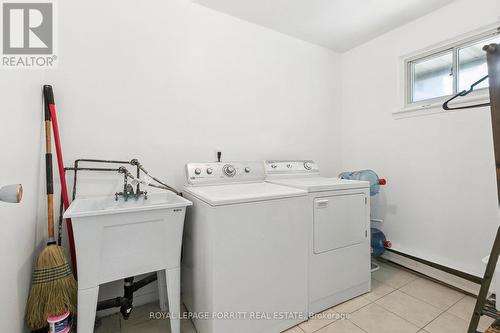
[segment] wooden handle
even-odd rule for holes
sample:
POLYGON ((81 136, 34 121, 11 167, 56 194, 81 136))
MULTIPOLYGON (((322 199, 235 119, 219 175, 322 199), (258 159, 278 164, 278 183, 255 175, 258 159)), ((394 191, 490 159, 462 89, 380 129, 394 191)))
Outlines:
POLYGON ((54 223, 53 200, 53 180, 52 159, 51 148, 52 144, 51 135, 51 121, 49 105, 47 101, 47 92, 44 86, 45 108, 45 133, 46 155, 45 153, 46 161, 46 176, 47 198, 47 215, 48 234, 49 242, 53 242, 55 234, 54 233, 54 223))
POLYGON ((54 221, 53 202, 53 194, 48 194, 47 197, 48 220, 48 239, 53 240, 55 236, 54 229, 54 221))
POLYGON ((52 142, 51 141, 51 122, 50 120, 46 120, 45 123, 45 139, 46 149, 46 153, 51 153, 52 150, 51 149, 52 142))

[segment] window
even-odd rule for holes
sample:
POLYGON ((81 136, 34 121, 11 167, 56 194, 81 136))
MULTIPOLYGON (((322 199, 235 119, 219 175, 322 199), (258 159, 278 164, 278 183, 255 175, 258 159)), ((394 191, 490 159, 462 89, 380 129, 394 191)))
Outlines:
MULTIPOLYGON (((461 91, 469 89, 472 84, 487 75, 486 54, 482 49, 483 46, 492 43, 500 43, 500 28, 489 32, 427 53, 423 55, 413 57, 405 61, 406 69, 406 84, 407 88, 406 105, 416 104, 427 101, 455 94, 461 91)), ((479 85, 475 87, 476 90, 488 87, 488 81, 486 80, 479 85)))
POLYGON ((453 52, 447 51, 444 53, 416 60, 411 63, 412 77, 412 98, 411 102, 415 102, 434 98, 449 95, 453 93, 453 52))

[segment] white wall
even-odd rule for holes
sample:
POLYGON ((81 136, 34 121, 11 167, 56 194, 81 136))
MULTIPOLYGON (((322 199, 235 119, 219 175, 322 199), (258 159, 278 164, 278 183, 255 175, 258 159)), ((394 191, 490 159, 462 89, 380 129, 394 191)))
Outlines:
MULTIPOLYGON (((4 331, 22 332, 25 303, 30 282, 33 258, 43 246, 46 239, 43 155, 43 140, 41 89, 43 84, 53 84, 58 108, 66 165, 81 157, 128 159, 137 157, 155 175, 178 187, 183 184, 183 166, 187 161, 213 161, 215 146, 223 150, 225 160, 261 160, 267 158, 308 158, 317 160, 328 174, 336 174, 340 169, 339 155, 340 123, 340 60, 338 55, 327 50, 207 9, 185 0, 151 1, 90 0, 86 1, 59 1, 59 69, 51 71, 3 71, 0 76, 0 98, 2 102, 0 184, 22 182, 25 187, 25 198, 21 205, 0 204, 3 237, 0 247, 2 273, 0 277, 0 320, 4 331)), ((95 193, 105 188, 107 193, 114 193, 121 180, 117 176, 110 185, 94 176, 86 176, 85 191, 95 193)))
MULTIPOLYGON (((278 158, 309 158, 317 160, 326 175, 334 175, 343 170, 373 168, 390 181, 381 194, 374 198, 374 215, 385 219, 384 228, 396 249, 477 274, 483 270, 478 260, 488 252, 498 223, 498 216, 489 110, 472 110, 395 120, 391 113, 398 109, 398 60, 400 56, 500 20, 500 8, 495 0, 469 0, 456 2, 340 56, 327 50, 192 4, 187 0, 151 1, 59 1, 59 69, 51 71, 3 71, 0 76, 0 96, 2 103, 0 185, 22 181, 26 197, 21 205, 0 204, 0 214, 4 236, 0 246, 0 265, 5 268, 0 277, 0 321, 6 331, 19 332, 23 330, 24 307, 30 282, 33 259, 43 245, 46 237, 43 158, 41 86, 47 83, 54 84, 66 164, 80 157, 129 159, 138 157, 152 173, 178 187, 183 184, 183 165, 189 161, 214 160, 214 147, 221 147, 226 160, 278 158)), ((120 183, 119 177, 106 181, 95 175, 84 177, 82 193, 114 193, 120 183)), ((101 296, 115 296, 116 288, 106 288, 101 296)))
POLYGON ((498 224, 498 215, 491 127, 489 108, 465 110, 396 120, 392 114, 401 107, 398 96, 399 72, 399 57, 469 32, 500 20, 500 7, 497 0, 464 0, 453 3, 346 53, 342 55, 342 165, 345 170, 371 168, 388 179, 388 183, 381 194, 373 198, 373 216, 386 220, 382 228, 393 243, 394 249, 475 274, 481 275, 483 271, 480 261, 490 250, 498 224))

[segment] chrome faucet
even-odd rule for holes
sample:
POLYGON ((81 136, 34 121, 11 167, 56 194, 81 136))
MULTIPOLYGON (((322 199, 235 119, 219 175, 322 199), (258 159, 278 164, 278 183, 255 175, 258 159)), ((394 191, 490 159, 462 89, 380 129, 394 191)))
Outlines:
POLYGON ((141 191, 140 188, 139 184, 137 184, 137 189, 135 193, 134 192, 134 188, 131 183, 130 185, 128 182, 128 171, 123 167, 119 167, 119 172, 124 174, 124 184, 123 191, 121 192, 116 192, 115 195, 115 201, 118 201, 118 196, 123 196, 125 201, 129 201, 128 200, 129 197, 133 197, 137 200, 141 195, 144 195, 144 198, 147 199, 147 191, 141 191))
POLYGON ((124 192, 127 196, 131 196, 135 195, 133 186, 130 184, 126 184, 125 189, 124 187, 124 192))

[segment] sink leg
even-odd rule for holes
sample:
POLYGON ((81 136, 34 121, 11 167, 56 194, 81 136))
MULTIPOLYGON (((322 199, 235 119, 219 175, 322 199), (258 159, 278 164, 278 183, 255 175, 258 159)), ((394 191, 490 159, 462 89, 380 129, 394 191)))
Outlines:
POLYGON ((164 312, 168 311, 168 307, 167 300, 168 300, 167 295, 166 273, 166 270, 162 270, 157 272, 157 279, 159 298, 159 305, 162 312, 164 312))
POLYGON ((180 333, 180 268, 166 270, 166 277, 168 296, 168 300, 170 316, 171 332, 174 333, 180 333))
POLYGON ((94 331, 94 327, 96 312, 99 286, 86 289, 78 289, 78 306, 77 331, 80 333, 90 333, 94 331))

